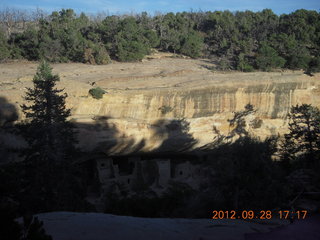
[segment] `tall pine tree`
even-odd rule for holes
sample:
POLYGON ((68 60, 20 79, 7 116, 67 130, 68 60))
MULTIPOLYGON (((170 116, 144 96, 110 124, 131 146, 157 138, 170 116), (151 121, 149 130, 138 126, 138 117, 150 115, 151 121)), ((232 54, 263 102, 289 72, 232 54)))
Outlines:
POLYGON ((39 66, 33 80, 34 88, 28 88, 24 99, 32 104, 28 105, 24 104, 21 106, 27 120, 27 126, 23 132, 23 134, 29 145, 29 150, 27 156, 29 158, 36 155, 38 159, 57 163, 63 161, 74 147, 75 139, 72 124, 66 120, 70 115, 70 109, 67 109, 65 105, 66 93, 60 94, 63 90, 59 90, 55 88, 56 83, 60 80, 58 75, 53 75, 52 70, 48 63, 42 62, 39 66))
POLYGON ((28 143, 28 147, 25 153, 25 173, 23 181, 26 185, 22 187, 24 192, 21 201, 26 206, 23 206, 27 212, 38 212, 58 210, 76 210, 77 206, 77 201, 82 201, 83 196, 79 196, 76 189, 79 189, 76 183, 77 181, 70 164, 75 142, 75 138, 72 124, 66 120, 70 115, 70 110, 66 108, 65 101, 67 94, 61 94, 62 90, 58 90, 55 86, 59 79, 59 75, 53 75, 51 67, 45 62, 41 62, 33 79, 34 88, 28 88, 24 99, 31 104, 21 106, 23 111, 26 116, 26 122, 22 127, 22 134, 28 143))

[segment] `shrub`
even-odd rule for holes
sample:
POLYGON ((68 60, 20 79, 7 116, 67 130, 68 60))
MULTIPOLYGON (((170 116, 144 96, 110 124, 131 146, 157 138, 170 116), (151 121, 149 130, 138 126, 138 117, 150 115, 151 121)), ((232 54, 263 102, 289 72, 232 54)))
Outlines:
POLYGON ((190 57, 195 58, 199 57, 202 53, 203 43, 203 39, 200 35, 195 32, 191 32, 184 40, 183 44, 180 50, 181 53, 190 57))
POLYGON ((150 47, 154 48, 159 46, 160 42, 160 41, 159 37, 155 31, 151 30, 146 30, 144 34, 145 38, 148 40, 149 44, 150 47))
POLYGON ((273 68, 282 68, 284 65, 286 61, 281 57, 280 57, 275 49, 264 43, 263 43, 258 52, 258 55, 256 59, 256 63, 258 68, 264 71, 269 71, 273 68))
POLYGON ((217 65, 217 69, 220 70, 224 71, 232 69, 231 68, 230 62, 227 58, 223 58, 219 60, 217 65))
POLYGON ((95 57, 95 60, 96 64, 100 65, 107 64, 111 63, 111 59, 107 51, 104 46, 99 45, 96 50, 95 55, 94 53, 95 57))
POLYGON ((316 57, 311 59, 305 72, 310 75, 312 75, 312 73, 319 72, 320 72, 320 57, 316 57))
POLYGON ((254 69, 253 68, 248 61, 247 57, 242 53, 240 54, 239 55, 237 61, 237 70, 239 70, 245 72, 252 72, 254 69))
POLYGON ((137 41, 133 41, 135 40, 130 41, 120 38, 119 39, 117 49, 117 56, 119 61, 124 62, 129 62, 138 61, 142 60, 145 55, 149 53, 149 48, 144 43, 137 41))
POLYGON ((253 66, 252 66, 248 63, 243 63, 242 65, 237 67, 238 70, 245 72, 252 72, 254 70, 253 66))
POLYGON ((83 59, 83 60, 85 63, 96 64, 95 57, 94 59, 93 52, 92 48, 86 48, 85 50, 84 48, 83 59))
POLYGON ((136 20, 132 17, 129 17, 122 20, 119 26, 118 32, 115 36, 116 47, 115 50, 115 54, 118 60, 123 62, 127 62, 138 61, 142 60, 144 56, 150 53, 150 44, 148 40, 143 34, 144 32, 143 28, 137 24, 136 20))
POLYGON ((97 88, 93 88, 89 90, 89 94, 94 98, 97 99, 101 99, 106 92, 106 91, 100 88, 101 87, 95 87, 97 88))

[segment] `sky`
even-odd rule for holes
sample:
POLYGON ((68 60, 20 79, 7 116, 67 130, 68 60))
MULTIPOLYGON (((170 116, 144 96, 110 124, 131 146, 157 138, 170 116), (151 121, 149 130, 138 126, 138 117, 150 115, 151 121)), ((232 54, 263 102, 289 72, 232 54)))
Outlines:
POLYGON ((108 14, 139 13, 145 11, 151 14, 159 12, 163 13, 170 12, 195 11, 211 11, 220 10, 241 11, 248 10, 255 11, 260 11, 266 8, 272 9, 275 14, 289 13, 302 8, 309 10, 313 10, 320 11, 320 0, 0 0, 0 8, 13 8, 31 10, 38 8, 42 9, 48 12, 69 8, 73 8, 76 12, 95 13, 104 12, 108 14))

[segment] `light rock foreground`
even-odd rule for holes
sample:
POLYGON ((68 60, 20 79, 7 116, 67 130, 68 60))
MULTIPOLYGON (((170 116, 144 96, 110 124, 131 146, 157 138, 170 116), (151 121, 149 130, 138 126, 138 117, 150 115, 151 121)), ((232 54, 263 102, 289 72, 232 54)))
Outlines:
POLYGON ((243 239, 254 240, 262 239, 269 240, 287 239, 304 240, 316 240, 320 238, 320 232, 318 225, 320 220, 319 216, 314 216, 304 220, 298 220, 291 224, 286 220, 281 221, 276 219, 270 220, 251 221, 235 220, 187 219, 145 218, 140 218, 97 213, 52 212, 38 215, 39 219, 43 221, 46 232, 52 236, 54 240, 150 240, 148 239, 157 240, 207 240, 211 239, 228 240, 239 240, 243 239))

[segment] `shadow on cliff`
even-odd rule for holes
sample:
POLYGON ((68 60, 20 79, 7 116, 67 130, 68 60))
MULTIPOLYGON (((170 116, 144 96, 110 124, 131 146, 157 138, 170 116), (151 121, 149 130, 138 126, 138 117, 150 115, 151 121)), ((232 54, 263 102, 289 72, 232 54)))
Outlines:
POLYGON ((115 124, 111 123, 110 118, 111 117, 106 116, 102 117, 95 117, 93 124, 79 123, 74 124, 78 130, 78 137, 80 144, 80 151, 86 151, 90 148, 89 152, 103 153, 107 155, 149 155, 156 154, 154 155, 165 154, 182 154, 191 153, 197 142, 189 132, 191 124, 184 119, 172 119, 174 120, 162 119, 158 120, 151 125, 152 137, 148 140, 158 144, 158 147, 146 153, 143 148, 146 146, 146 139, 137 140, 131 136, 128 137, 125 132, 120 132, 115 124))
POLYGON ((77 134, 79 142, 79 151, 89 152, 102 153, 106 155, 122 155, 138 153, 144 148, 145 144, 145 139, 138 141, 132 137, 127 136, 123 133, 119 131, 115 124, 111 123, 109 116, 93 117, 94 123, 74 123, 77 130, 77 134))
POLYGON ((183 119, 174 119, 172 120, 162 119, 155 122, 152 126, 153 134, 152 139, 162 141, 161 145, 153 152, 176 153, 190 152, 193 148, 197 142, 189 132, 190 128, 190 123, 183 119))

